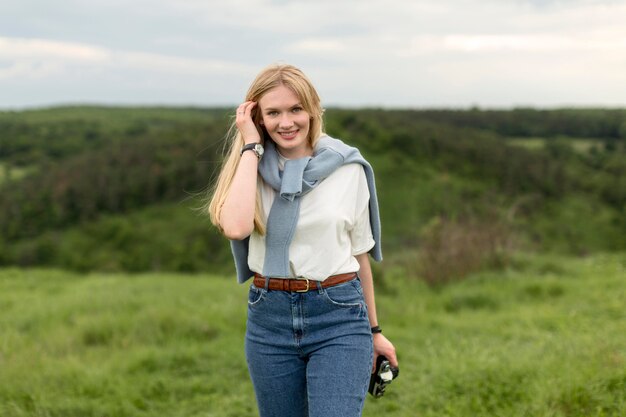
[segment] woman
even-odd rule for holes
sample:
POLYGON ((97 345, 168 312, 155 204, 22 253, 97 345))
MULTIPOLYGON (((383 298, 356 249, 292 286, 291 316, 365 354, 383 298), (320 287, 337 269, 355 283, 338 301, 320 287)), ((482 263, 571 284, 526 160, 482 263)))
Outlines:
POLYGON ((309 80, 299 69, 289 65, 274 65, 263 70, 252 83, 244 103, 239 106, 229 136, 231 147, 220 174, 209 207, 210 219, 231 242, 240 284, 254 276, 249 292, 248 315, 245 342, 246 357, 261 417, 308 417, 360 416, 375 358, 382 353, 397 367, 395 349, 380 331, 376 314, 373 284, 368 252, 377 260, 381 260, 379 216, 372 169, 356 149, 323 133, 323 111, 318 94, 309 80))

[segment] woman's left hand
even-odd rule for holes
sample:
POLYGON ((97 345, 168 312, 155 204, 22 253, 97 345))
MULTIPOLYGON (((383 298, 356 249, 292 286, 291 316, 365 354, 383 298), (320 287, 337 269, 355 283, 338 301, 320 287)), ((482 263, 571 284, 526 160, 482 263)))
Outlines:
POLYGON ((373 335, 374 359, 372 369, 372 373, 376 372, 375 371, 376 363, 378 355, 383 355, 389 360, 391 367, 398 367, 398 362, 396 354, 395 348, 391 342, 381 333, 376 333, 373 335))

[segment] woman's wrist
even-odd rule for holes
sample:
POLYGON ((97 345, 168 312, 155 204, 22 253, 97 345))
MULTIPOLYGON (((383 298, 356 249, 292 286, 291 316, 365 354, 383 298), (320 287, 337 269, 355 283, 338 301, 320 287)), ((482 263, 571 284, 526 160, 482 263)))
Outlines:
POLYGON ((244 144, 258 143, 262 143, 261 136, 256 131, 253 133, 247 133, 249 134, 242 133, 242 137, 244 144))
POLYGON ((382 328, 381 330, 380 326, 376 325, 376 326, 371 327, 371 333, 374 334, 382 333, 382 328))

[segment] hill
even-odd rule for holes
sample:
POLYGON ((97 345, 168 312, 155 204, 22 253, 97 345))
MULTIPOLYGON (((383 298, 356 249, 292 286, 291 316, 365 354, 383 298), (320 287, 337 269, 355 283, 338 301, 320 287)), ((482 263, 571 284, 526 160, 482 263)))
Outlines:
MULTIPOLYGON (((518 249, 580 254, 626 250, 626 149, 621 129, 626 119, 623 111, 594 109, 546 111, 522 109, 498 112, 476 110, 437 110, 327 109, 327 133, 359 147, 376 171, 383 225, 383 241, 388 267, 401 266, 413 271, 418 248, 423 256, 418 264, 442 265, 442 248, 452 248, 452 252, 471 247, 490 255, 485 259, 476 254, 468 254, 469 263, 447 273, 452 276, 480 267, 506 263, 510 252, 518 249), (523 146, 523 138, 540 142, 540 146, 523 146), (572 126, 590 137, 572 137, 572 126), (587 146, 581 151, 574 141, 586 140, 587 146)), ((81 270, 167 270, 190 271, 231 269, 227 244, 192 208, 200 206, 207 186, 217 171, 230 113, 225 109, 67 107, 0 113, 0 165, 3 169, 0 185, 0 265, 50 265, 81 270)))

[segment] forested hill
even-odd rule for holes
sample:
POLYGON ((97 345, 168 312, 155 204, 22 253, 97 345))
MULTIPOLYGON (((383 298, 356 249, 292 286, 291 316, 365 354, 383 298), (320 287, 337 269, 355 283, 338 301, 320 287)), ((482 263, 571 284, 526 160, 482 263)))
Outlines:
POLYGON ((626 137, 626 109, 569 109, 541 110, 530 108, 518 108, 510 110, 481 110, 476 108, 468 110, 438 110, 434 109, 415 112, 410 112, 417 118, 448 124, 460 127, 470 127, 494 131, 502 135, 512 137, 541 137, 552 138, 562 136, 573 138, 601 138, 610 143, 626 137))
MULTIPOLYGON (((383 223, 383 245, 388 262, 404 264, 419 253, 442 250, 453 238, 465 245, 487 245, 492 251, 545 250, 583 254, 591 251, 626 250, 626 110, 583 109, 486 111, 479 110, 330 109, 326 113, 326 132, 360 148, 375 168, 383 223)), ((202 205, 205 188, 219 168, 224 136, 230 120, 230 109, 170 108, 63 107, 47 109, 0 113, 0 265, 52 265, 81 270, 232 270, 227 243, 194 208, 202 205)))

